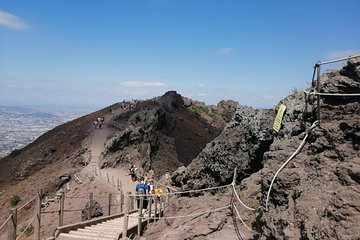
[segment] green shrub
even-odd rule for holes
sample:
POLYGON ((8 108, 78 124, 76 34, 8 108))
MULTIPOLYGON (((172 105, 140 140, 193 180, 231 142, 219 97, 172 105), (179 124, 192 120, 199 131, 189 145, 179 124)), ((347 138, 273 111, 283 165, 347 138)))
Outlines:
POLYGON ((20 201, 20 197, 17 195, 13 195, 10 200, 10 204, 12 208, 13 207, 17 205, 20 201))
POLYGON ((31 223, 26 229, 26 226, 24 226, 20 228, 20 232, 25 232, 23 233, 27 236, 31 235, 34 231, 34 227, 31 223))

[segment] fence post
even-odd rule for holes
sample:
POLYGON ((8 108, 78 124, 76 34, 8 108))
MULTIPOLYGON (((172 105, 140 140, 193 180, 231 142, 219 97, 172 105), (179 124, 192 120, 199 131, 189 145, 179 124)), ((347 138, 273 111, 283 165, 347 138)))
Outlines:
POLYGON ((89 202, 88 215, 88 219, 89 221, 92 217, 92 215, 93 205, 92 207, 93 201, 93 193, 90 193, 89 196, 89 202))
POLYGON ((120 213, 124 212, 123 211, 124 197, 122 190, 120 193, 120 213))
POLYGON ((110 217, 111 213, 111 201, 112 195, 113 194, 109 193, 108 200, 108 214, 110 217))
POLYGON ((159 218, 163 217, 162 216, 162 198, 160 195, 159 200, 159 218))
POLYGON ((234 189, 236 184, 237 170, 237 169, 235 166, 234 172, 232 184, 231 191, 231 207, 230 205, 231 211, 232 216, 234 213, 234 193, 235 189, 234 189))
POLYGON ((129 210, 134 210, 134 203, 133 198, 129 195, 131 195, 131 192, 127 192, 127 194, 128 194, 130 199, 131 199, 129 207, 129 210))
POLYGON ((113 174, 112 177, 112 184, 115 188, 114 178, 113 174))
POLYGON ((120 181, 121 180, 117 179, 117 190, 120 191, 120 181))
POLYGON ((61 193, 60 197, 60 201, 59 218, 58 226, 62 226, 63 225, 64 209, 65 194, 64 190, 61 190, 60 195, 61 193))
POLYGON ((40 238, 40 234, 41 220, 41 203, 42 191, 41 188, 38 192, 38 194, 36 200, 36 213, 35 230, 35 235, 34 239, 37 240, 41 239, 40 238))
POLYGON ((16 239, 17 223, 17 208, 13 208, 10 210, 11 216, 11 217, 9 221, 8 222, 9 229, 8 234, 8 240, 14 240, 16 239))
POLYGON ((107 181, 110 182, 109 178, 109 174, 107 172, 107 181))
POLYGON ((155 213, 154 214, 154 220, 155 222, 158 215, 157 213, 158 205, 157 207, 158 202, 158 198, 155 194, 155 199, 154 206, 155 204, 154 209, 155 213))
POLYGON ((150 222, 152 207, 153 196, 151 195, 149 195, 148 198, 148 217, 147 224, 151 223, 150 222))
POLYGON ((165 199, 167 198, 164 198, 163 201, 163 205, 162 210, 163 208, 162 213, 162 217, 164 217, 165 209, 165 203, 166 205, 165 199))
POLYGON ((97 171, 97 167, 95 166, 94 168, 95 172, 95 176, 97 176, 98 175, 97 171))
POLYGON ((128 221, 129 209, 131 200, 129 195, 130 194, 126 193, 125 198, 126 199, 125 208, 124 220, 123 229, 122 238, 126 238, 127 236, 128 221))
POLYGON ((142 195, 140 198, 138 212, 138 224, 137 233, 139 237, 141 236, 142 222, 143 213, 142 215, 143 208, 144 198, 142 195))

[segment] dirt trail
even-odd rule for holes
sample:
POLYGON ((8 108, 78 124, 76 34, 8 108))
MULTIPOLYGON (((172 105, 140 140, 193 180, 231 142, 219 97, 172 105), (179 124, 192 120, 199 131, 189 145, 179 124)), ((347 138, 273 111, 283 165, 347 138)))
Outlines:
POLYGON ((97 168, 98 176, 107 183, 114 184, 117 188, 117 179, 119 179, 124 193, 126 192, 130 192, 134 193, 135 188, 136 184, 131 181, 127 171, 126 167, 114 168, 110 168, 100 169, 99 165, 102 151, 103 151, 106 140, 110 136, 114 133, 114 129, 110 126, 110 122, 113 117, 120 114, 125 111, 120 108, 115 110, 114 115, 108 114, 104 116, 105 119, 102 128, 98 129, 94 129, 94 133, 93 133, 90 145, 90 150, 91 154, 90 163, 84 170, 90 171, 94 171, 95 166, 97 168), (107 181, 109 176, 109 182, 107 181))
MULTIPOLYGON (((81 212, 89 198, 89 193, 93 193, 94 200, 100 203, 104 216, 108 215, 108 207, 109 202, 108 197, 111 192, 112 196, 111 205, 112 203, 111 212, 112 214, 120 211, 119 202, 120 204, 119 192, 117 188, 117 182, 119 178, 124 193, 129 192, 135 193, 136 183, 132 182, 125 166, 123 167, 107 169, 99 169, 99 163, 106 139, 114 133, 114 129, 109 124, 112 118, 113 117, 123 112, 120 108, 115 110, 114 115, 108 114, 104 115, 105 120, 101 129, 95 128, 89 140, 90 157, 89 164, 80 171, 77 176, 81 181, 83 183, 79 183, 73 179, 67 184, 65 195, 65 209, 68 210, 64 215, 64 225, 81 221, 81 212)), ((58 218, 57 214, 43 214, 42 217, 41 237, 44 238, 52 236, 58 223, 58 218)), ((55 211, 59 209, 59 204, 56 200, 54 203, 50 203, 48 207, 46 207, 45 211, 55 211)))

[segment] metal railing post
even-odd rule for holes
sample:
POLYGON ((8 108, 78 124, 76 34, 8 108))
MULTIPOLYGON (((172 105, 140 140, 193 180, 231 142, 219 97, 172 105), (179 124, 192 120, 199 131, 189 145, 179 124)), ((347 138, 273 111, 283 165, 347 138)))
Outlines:
MULTIPOLYGON (((321 71, 320 67, 320 63, 319 61, 316 65, 317 69, 317 88, 316 90, 319 94, 320 92, 320 75, 321 71)), ((317 95, 317 119, 319 122, 319 127, 320 125, 320 95, 317 95)))

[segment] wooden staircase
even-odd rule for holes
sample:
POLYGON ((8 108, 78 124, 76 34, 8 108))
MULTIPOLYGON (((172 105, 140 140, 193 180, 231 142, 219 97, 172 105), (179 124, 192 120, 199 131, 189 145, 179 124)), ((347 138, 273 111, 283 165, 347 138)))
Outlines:
MULTIPOLYGON (((59 240, 117 240, 121 237, 123 229, 124 217, 120 217, 113 219, 109 220, 96 224, 75 230, 72 230, 67 233, 60 233, 56 239, 59 240)), ((137 227, 138 223, 138 218, 134 218, 138 215, 137 211, 136 213, 129 214, 128 229, 137 227)))

